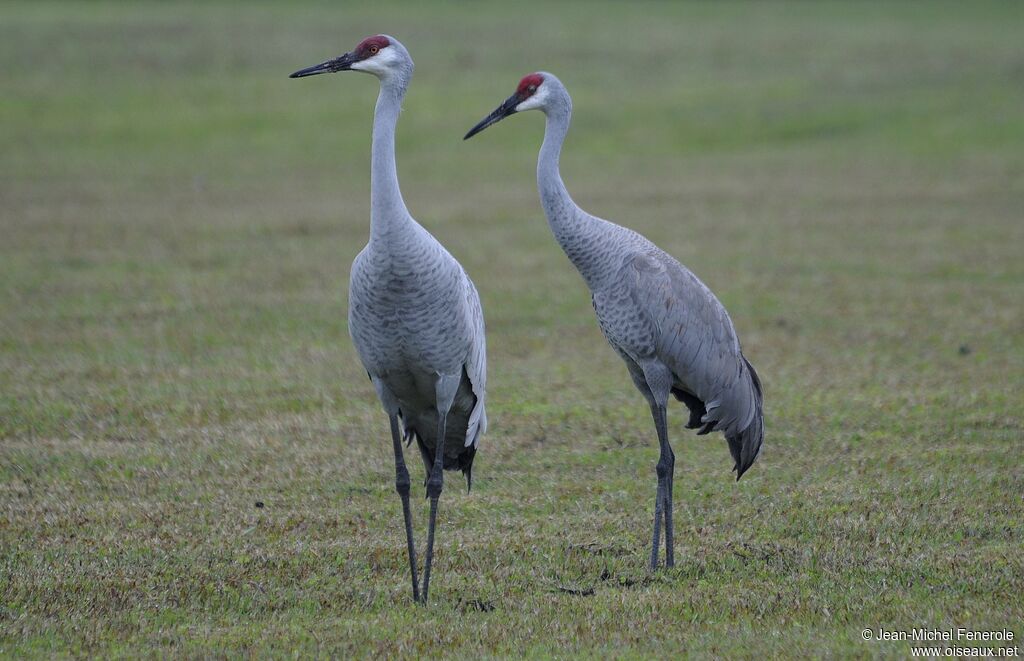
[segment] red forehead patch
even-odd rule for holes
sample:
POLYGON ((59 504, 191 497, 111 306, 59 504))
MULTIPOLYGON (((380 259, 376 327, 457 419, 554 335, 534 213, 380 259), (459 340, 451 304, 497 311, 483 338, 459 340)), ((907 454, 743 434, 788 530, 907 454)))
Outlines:
POLYGON ((543 82, 544 80, 543 76, 538 73, 533 73, 522 78, 517 88, 517 93, 524 97, 532 96, 543 82))
POLYGON ((357 45, 354 52, 362 58, 370 57, 376 54, 380 50, 389 46, 390 42, 388 38, 382 35, 377 35, 365 39, 357 45))

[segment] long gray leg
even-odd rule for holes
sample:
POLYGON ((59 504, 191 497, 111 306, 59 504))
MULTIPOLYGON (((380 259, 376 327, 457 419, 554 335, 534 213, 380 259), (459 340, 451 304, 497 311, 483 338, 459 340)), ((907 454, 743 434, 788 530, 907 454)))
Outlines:
POLYGON ((396 490, 401 498, 404 518, 414 602, 419 602, 419 584, 417 574, 416 553, 413 532, 410 505, 410 491, 411 483, 410 476, 404 461, 404 456, 398 424, 397 415, 390 415, 389 419, 394 448, 396 472, 396 490))
POLYGON ((659 439, 660 455, 656 468, 658 482, 650 558, 650 570, 655 570, 658 565, 661 526, 664 519, 666 548, 666 566, 674 565, 673 544, 672 496, 671 492, 674 459, 667 435, 666 408, 674 377, 671 371, 663 364, 656 360, 650 360, 637 365, 640 370, 630 369, 634 382, 648 400, 659 439))
POLYGON ((430 500, 430 512, 427 547, 424 571, 424 581, 422 593, 422 603, 426 604, 428 599, 433 553, 438 502, 443 489, 443 463, 446 426, 446 416, 449 411, 461 378, 461 374, 453 377, 440 374, 435 388, 438 422, 434 463, 427 481, 427 494, 430 500))
MULTIPOLYGON (((668 441, 667 432, 666 410, 664 406, 654 405, 652 411, 659 439, 661 453, 657 467, 659 483, 664 483, 662 496, 665 528, 666 568, 674 565, 673 493, 674 461, 674 454, 668 441)), ((655 557, 656 559, 657 544, 655 543, 655 557)))
POLYGON ((658 480, 654 519, 654 524, 652 536, 650 560, 650 569, 653 571, 657 569, 660 543, 660 536, 664 505, 665 481, 659 473, 658 480))
POLYGON ((410 506, 410 476, 404 460, 401 437, 398 425, 399 404, 394 395, 381 378, 371 375, 370 378, 376 390, 383 407, 389 418, 395 456, 396 476, 396 490, 401 497, 406 534, 414 601, 419 601, 419 587, 417 574, 416 555, 412 526, 412 520, 410 506))

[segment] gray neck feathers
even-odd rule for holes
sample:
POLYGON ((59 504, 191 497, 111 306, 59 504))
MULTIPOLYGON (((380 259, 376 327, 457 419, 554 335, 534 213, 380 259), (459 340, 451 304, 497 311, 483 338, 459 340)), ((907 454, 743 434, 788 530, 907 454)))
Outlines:
POLYGON ((380 91, 376 105, 373 128, 371 163, 371 241, 387 239, 388 234, 410 222, 411 218, 400 192, 395 159, 395 131, 408 81, 389 77, 381 80, 380 91))
POLYGON ((609 251, 601 249, 611 237, 607 237, 610 224, 593 217, 578 207, 569 194, 560 176, 559 163, 560 152, 571 121, 572 104, 567 92, 559 89, 561 93, 556 96, 545 110, 546 124, 544 140, 538 157, 537 178, 541 201, 551 229, 557 241, 592 290, 598 287, 602 277, 607 275, 604 262, 609 251))

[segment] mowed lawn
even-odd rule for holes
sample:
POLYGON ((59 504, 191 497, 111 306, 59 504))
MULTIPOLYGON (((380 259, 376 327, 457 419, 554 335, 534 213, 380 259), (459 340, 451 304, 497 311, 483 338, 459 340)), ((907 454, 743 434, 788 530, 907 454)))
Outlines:
MULTIPOLYGON (((0 15, 0 656, 440 655, 479 656, 905 656, 910 643, 862 641, 863 628, 957 627, 1024 630, 1024 8, 1019 3, 514 3, 362 4, 7 2, 0 15), (464 264, 481 292, 488 327, 490 428, 477 457, 471 494, 458 474, 447 475, 429 608, 411 605, 388 425, 348 338, 345 317, 348 268, 368 236, 369 138, 377 81, 356 73, 289 81, 289 72, 341 53, 378 31, 401 38, 418 65, 398 128, 398 165, 407 206, 464 264), (537 112, 514 117, 465 143, 462 134, 512 92, 520 77, 539 68, 557 73, 573 94, 576 116, 561 163, 568 188, 582 207, 645 233, 697 273, 723 300, 764 383, 767 433, 762 458, 738 484, 721 434, 696 437, 674 409, 676 568, 646 572, 658 450, 647 407, 596 326, 586 288, 550 235, 537 199, 534 168, 544 122, 537 112)), ((418 541, 425 542, 427 502, 418 496, 423 467, 411 449, 418 541)))

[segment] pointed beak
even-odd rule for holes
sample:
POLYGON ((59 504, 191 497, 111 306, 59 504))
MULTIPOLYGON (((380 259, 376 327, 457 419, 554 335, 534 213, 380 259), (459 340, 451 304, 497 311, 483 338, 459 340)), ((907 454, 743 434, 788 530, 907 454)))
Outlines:
POLYGON ((496 109, 476 125, 464 136, 464 140, 468 139, 492 125, 511 115, 516 113, 515 109, 521 101, 518 93, 511 96, 507 99, 496 109))
POLYGON ((301 69, 289 75, 289 78, 298 78, 327 73, 332 73, 351 70, 351 65, 357 61, 355 57, 352 53, 346 53, 338 57, 307 68, 301 69))

